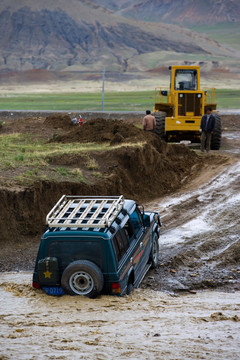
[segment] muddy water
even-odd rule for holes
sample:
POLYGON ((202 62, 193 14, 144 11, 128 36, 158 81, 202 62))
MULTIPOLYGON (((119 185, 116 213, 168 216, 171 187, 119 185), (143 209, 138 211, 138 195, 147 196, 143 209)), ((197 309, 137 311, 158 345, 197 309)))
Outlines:
POLYGON ((137 289, 129 296, 120 298, 105 296, 92 300, 86 298, 65 296, 57 298, 48 296, 31 288, 31 273, 1 273, 0 278, 1 282, 0 291, 0 359, 143 359, 219 359, 239 359, 240 337, 240 300, 235 293, 209 292, 199 292, 197 296, 189 294, 179 297, 173 297, 165 293, 149 290, 137 289))

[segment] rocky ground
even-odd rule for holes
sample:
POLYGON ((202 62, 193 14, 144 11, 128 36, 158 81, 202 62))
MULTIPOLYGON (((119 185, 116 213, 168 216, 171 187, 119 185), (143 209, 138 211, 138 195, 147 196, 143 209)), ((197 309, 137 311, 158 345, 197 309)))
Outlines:
MULTIPOLYGON (((81 167, 88 183, 77 183, 60 179, 56 181, 37 181, 30 186, 20 186, 13 181, 15 170, 1 172, 0 182, 1 238, 0 271, 18 270, 32 270, 41 234, 44 230, 44 222, 46 214, 63 193, 70 194, 112 195, 121 194, 157 209, 163 207, 164 222, 163 235, 174 228, 178 229, 183 222, 180 214, 184 214, 186 219, 195 210, 199 194, 184 204, 178 204, 170 211, 164 204, 165 196, 183 195, 200 187, 237 162, 239 155, 235 150, 239 148, 239 139, 223 137, 222 147, 219 152, 215 151, 209 155, 201 154, 198 149, 192 150, 183 145, 167 144, 153 134, 147 134, 132 124, 137 120, 120 121, 113 119, 96 118, 88 121, 80 128, 73 127, 69 115, 55 114, 42 118, 39 113, 35 116, 4 119, 7 124, 0 129, 2 135, 17 132, 29 134, 35 139, 43 139, 48 143, 91 142, 108 143, 110 151, 92 152, 91 156, 97 164, 98 170, 103 176, 99 179, 93 177, 91 171, 85 167, 82 154, 51 158, 51 166, 81 167)), ((194 291, 199 288, 209 288, 223 287, 227 290, 240 289, 240 260, 237 254, 233 263, 230 252, 221 252, 221 256, 225 256, 225 262, 207 262, 206 258, 210 249, 221 247, 221 236, 214 240, 209 233, 204 247, 202 237, 191 236, 181 244, 161 247, 160 265, 157 269, 149 273, 141 287, 150 287, 157 290, 178 291, 194 291)), ((223 120, 224 129, 238 134, 240 123, 238 116, 234 115, 227 121, 223 120)), ((232 253, 239 254, 239 240, 231 248, 232 253)), ((229 213, 225 216, 234 216, 229 213)))

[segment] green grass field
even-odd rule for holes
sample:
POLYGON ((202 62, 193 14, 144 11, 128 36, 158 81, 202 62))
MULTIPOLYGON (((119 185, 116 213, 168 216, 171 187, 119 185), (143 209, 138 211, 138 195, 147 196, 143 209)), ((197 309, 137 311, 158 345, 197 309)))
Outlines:
POLYGON ((189 28, 191 29, 198 32, 202 33, 207 34, 208 37, 219 42, 220 44, 227 45, 231 46, 232 48, 240 50, 240 40, 239 42, 240 34, 240 22, 232 22, 230 23, 220 23, 212 25, 197 25, 193 27, 189 28))
MULTIPOLYGON (((52 94, 39 94, 9 95, 0 97, 0 110, 54 110, 58 111, 62 110, 70 111, 68 110, 85 111, 101 111, 102 107, 102 96, 101 92, 96 93, 74 93, 52 94)), ((105 92, 104 105, 104 111, 144 111, 149 108, 152 109, 154 105, 154 91, 133 92, 105 92)), ((216 99, 219 109, 226 108, 236 109, 240 107, 240 90, 216 89, 216 99)))
POLYGON ((239 109, 240 107, 240 90, 218 89, 217 91, 216 89, 216 101, 219 109, 224 108, 235 109, 239 109))
MULTIPOLYGON (((0 97, 0 109, 7 110, 72 110, 101 111, 102 105, 102 96, 101 91, 97 93, 74 93, 52 94, 35 94, 33 95, 29 94, 8 96, 6 97, 0 97)), ((105 92, 104 105, 104 110, 108 111, 132 111, 143 110, 148 107, 152 108, 154 103, 154 91, 144 92, 105 92)))
POLYGON ((63 181, 87 182, 83 175, 81 168, 65 166, 54 165, 54 158, 66 155, 70 157, 76 154, 81 154, 82 163, 81 166, 86 171, 90 171, 91 175, 98 178, 102 176, 97 163, 90 153, 111 151, 122 146, 135 147, 142 146, 142 143, 126 143, 109 147, 109 143, 103 143, 99 144, 93 143, 82 143, 78 142, 62 144, 63 143, 46 143, 46 139, 37 140, 31 135, 21 134, 17 133, 15 134, 0 134, 0 170, 1 174, 0 181, 0 185, 9 186, 14 182, 21 185, 31 184, 39 179, 46 180, 63 181))

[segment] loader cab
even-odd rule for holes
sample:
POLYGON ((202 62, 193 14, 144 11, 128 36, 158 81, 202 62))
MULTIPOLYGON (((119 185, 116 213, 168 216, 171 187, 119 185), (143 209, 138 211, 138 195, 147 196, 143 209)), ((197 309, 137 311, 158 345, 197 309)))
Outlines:
POLYGON ((200 67, 198 66, 173 66, 169 68, 171 72, 170 75, 170 87, 172 92, 177 91, 199 91, 200 89, 200 67))

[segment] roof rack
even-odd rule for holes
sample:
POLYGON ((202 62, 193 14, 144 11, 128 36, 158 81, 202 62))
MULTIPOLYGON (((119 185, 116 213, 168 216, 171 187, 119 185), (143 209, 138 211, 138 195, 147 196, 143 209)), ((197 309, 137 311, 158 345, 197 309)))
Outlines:
POLYGON ((100 197, 90 196, 73 196, 63 195, 46 217, 46 222, 49 227, 57 227, 100 228, 110 227, 111 225, 116 218, 123 207, 124 203, 123 195, 118 197, 110 196, 106 197, 98 196, 100 197))

